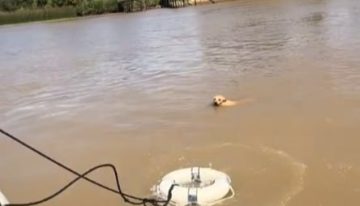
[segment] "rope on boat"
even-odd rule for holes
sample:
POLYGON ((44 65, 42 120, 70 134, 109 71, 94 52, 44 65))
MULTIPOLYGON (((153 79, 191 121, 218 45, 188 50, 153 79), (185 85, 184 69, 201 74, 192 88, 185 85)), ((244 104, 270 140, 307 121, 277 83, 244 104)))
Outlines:
POLYGON ((81 179, 83 179, 93 184, 110 192, 116 193, 121 196, 124 202, 134 205, 142 205, 146 206, 150 204, 154 206, 166 206, 170 203, 172 196, 172 192, 176 184, 171 185, 169 189, 167 199, 165 200, 160 200, 153 198, 143 198, 131 195, 123 192, 121 188, 117 170, 113 164, 104 164, 98 165, 92 168, 81 174, 73 169, 43 153, 37 149, 33 147, 11 134, 0 128, 0 132, 7 137, 23 146, 56 165, 73 174, 77 177, 71 181, 59 190, 53 194, 47 197, 40 200, 26 203, 13 203, 1 205, 0 206, 31 206, 40 204, 48 201, 54 198, 59 195, 75 183, 81 179), (113 171, 117 188, 118 189, 114 189, 87 177, 87 175, 101 168, 109 168, 113 171))

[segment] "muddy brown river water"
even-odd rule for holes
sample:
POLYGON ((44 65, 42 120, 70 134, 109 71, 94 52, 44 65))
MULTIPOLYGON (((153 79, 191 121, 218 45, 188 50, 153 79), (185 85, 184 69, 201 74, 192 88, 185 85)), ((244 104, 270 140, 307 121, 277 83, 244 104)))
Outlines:
MULTIPOLYGON (((0 126, 80 172, 100 163, 109 162, 118 166, 122 187, 126 192, 138 195, 151 195, 150 188, 165 174, 175 169, 191 166, 211 166, 230 175, 236 194, 235 198, 224 203, 225 206, 360 206, 360 3, 356 0, 253 1, 247 0, 179 9, 159 9, 140 13, 107 15, 67 21, 23 24, 0 27, 0 126), (212 96, 219 93, 234 99, 249 97, 256 99, 251 105, 216 109, 209 106, 212 96)), ((58 189, 74 177, 6 138, 0 135, 0 188, 13 203, 40 199, 58 189)), ((125 205, 119 197, 82 181, 57 198, 43 205, 125 205)), ((110 171, 100 171, 90 176, 111 186, 115 186, 110 171)))

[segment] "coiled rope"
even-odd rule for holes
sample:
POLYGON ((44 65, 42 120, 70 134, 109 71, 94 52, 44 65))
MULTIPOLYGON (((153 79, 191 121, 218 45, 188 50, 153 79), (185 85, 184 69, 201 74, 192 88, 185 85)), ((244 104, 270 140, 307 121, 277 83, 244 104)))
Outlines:
POLYGON ((59 190, 53 194, 47 197, 40 200, 26 203, 14 203, 2 205, 0 203, 0 206, 31 206, 40 204, 48 201, 54 198, 59 195, 75 183, 81 179, 83 179, 97 186, 106 190, 120 195, 125 202, 134 205, 142 205, 146 206, 150 204, 154 206, 166 206, 170 203, 172 196, 172 191, 176 184, 173 184, 168 191, 168 195, 166 200, 160 200, 153 198, 142 198, 127 194, 123 192, 120 186, 120 182, 116 168, 113 164, 104 164, 98 165, 88 170, 82 174, 74 170, 60 162, 52 158, 33 147, 11 134, 0 128, 0 133, 1 133, 12 140, 20 144, 30 150, 67 171, 77 176, 76 178, 71 181, 59 190), (87 175, 101 168, 109 168, 113 171, 116 183, 117 188, 116 190, 96 181, 91 179, 87 177, 87 175))

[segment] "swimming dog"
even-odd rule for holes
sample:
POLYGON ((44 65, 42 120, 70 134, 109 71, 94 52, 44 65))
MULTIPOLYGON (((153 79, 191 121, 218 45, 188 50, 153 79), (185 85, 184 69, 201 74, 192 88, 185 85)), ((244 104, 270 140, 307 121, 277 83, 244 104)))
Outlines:
POLYGON ((230 100, 225 98, 225 97, 221 95, 217 95, 213 97, 213 106, 219 107, 222 106, 234 106, 240 104, 245 104, 254 101, 253 99, 249 98, 244 99, 237 101, 230 100))

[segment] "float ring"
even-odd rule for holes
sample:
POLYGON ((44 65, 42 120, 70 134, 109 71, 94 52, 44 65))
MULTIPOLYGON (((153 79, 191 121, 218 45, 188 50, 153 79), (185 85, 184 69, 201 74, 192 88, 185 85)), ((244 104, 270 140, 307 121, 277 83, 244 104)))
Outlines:
POLYGON ((8 201, 4 194, 0 191, 0 206, 5 205, 10 203, 8 201))
POLYGON ((163 177, 160 183, 157 187, 156 192, 156 196, 161 199, 166 200, 170 187, 175 184, 176 186, 173 188, 172 193, 171 203, 177 205, 212 205, 234 197, 234 191, 230 184, 231 181, 228 175, 222 172, 209 168, 193 167, 191 168, 180 169, 169 173, 163 177))

